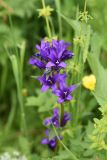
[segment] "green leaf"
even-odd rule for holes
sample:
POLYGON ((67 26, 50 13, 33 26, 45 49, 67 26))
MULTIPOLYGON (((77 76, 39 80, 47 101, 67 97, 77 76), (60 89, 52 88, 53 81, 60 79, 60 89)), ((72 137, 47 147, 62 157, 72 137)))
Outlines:
POLYGON ((11 55, 10 58, 11 62, 14 75, 17 86, 18 89, 20 85, 19 82, 19 72, 17 59, 15 55, 11 55))
POLYGON ((66 151, 60 151, 59 155, 54 157, 55 160, 68 160, 69 159, 70 160, 71 156, 69 152, 68 154, 66 151))
POLYGON ((37 106, 38 104, 38 99, 36 97, 32 96, 31 96, 29 97, 28 97, 26 102, 26 106, 37 106))
POLYGON ((58 12, 61 17, 76 31, 77 32, 81 31, 80 30, 80 23, 76 20, 71 19, 65 16, 61 13, 58 12))
POLYGON ((25 154, 29 154, 29 151, 30 145, 28 141, 25 137, 20 136, 19 139, 19 144, 21 151, 25 154))
POLYGON ((45 93, 41 93, 41 90, 40 92, 39 90, 38 95, 37 97, 31 96, 27 98, 26 106, 32 106, 39 107, 38 110, 39 112, 43 112, 46 111, 51 110, 54 105, 56 102, 56 97, 53 95, 48 91, 45 93))
MULTIPOLYGON (((107 69, 106 69, 101 65, 100 58, 100 44, 95 47, 96 43, 96 40, 94 43, 92 40, 92 47, 91 52, 88 56, 88 61, 91 69, 93 73, 96 77, 97 82, 96 85, 95 92, 93 92, 94 95, 96 99, 100 105, 105 105, 107 102, 107 69)), ((96 39, 97 41, 97 38, 96 39)))
POLYGON ((35 154, 31 155, 28 159, 29 160, 41 160, 40 156, 39 156, 35 154))
POLYGON ((20 16, 18 17, 24 18, 25 16, 30 17, 31 17, 32 13, 33 12, 34 12, 36 7, 35 2, 37 2, 37 0, 34 0, 26 1, 26 4, 24 0, 20 0, 10 1, 7 0, 7 4, 13 9, 15 15, 20 16))

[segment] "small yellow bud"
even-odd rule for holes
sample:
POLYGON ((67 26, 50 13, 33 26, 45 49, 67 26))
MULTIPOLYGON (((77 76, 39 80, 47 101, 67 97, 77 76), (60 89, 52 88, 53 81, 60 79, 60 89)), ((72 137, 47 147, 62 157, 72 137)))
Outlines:
POLYGON ((54 40, 58 40, 58 38, 59 37, 55 36, 50 39, 49 37, 45 37, 44 40, 45 42, 49 42, 52 43, 53 38, 54 40))
POLYGON ((52 39, 57 40, 58 40, 58 37, 57 36, 53 36, 52 39))
POLYGON ((46 7, 41 9, 38 9, 39 15, 39 17, 44 16, 42 17, 47 17, 51 15, 51 13, 54 9, 49 6, 46 7))
POLYGON ((46 37, 44 39, 45 42, 50 42, 50 38, 46 37))
POLYGON ((76 37, 73 39, 75 44, 77 44, 82 45, 84 42, 84 37, 83 36, 79 36, 77 37, 76 37))
POLYGON ((58 38, 59 37, 55 36, 51 38, 45 37, 44 40, 45 42, 49 42, 51 46, 52 44, 52 40, 58 40, 58 38))
POLYGON ((96 77, 94 75, 91 75, 83 77, 82 82, 83 86, 88 89, 90 90, 94 90, 95 89, 96 81, 96 77))
POLYGON ((22 91, 22 95, 26 97, 28 94, 28 90, 25 88, 23 88, 22 91))

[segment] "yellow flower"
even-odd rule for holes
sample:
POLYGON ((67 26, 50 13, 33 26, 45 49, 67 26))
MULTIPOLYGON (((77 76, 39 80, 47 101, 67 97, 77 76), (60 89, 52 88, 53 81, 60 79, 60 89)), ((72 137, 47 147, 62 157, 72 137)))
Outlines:
POLYGON ((51 15, 51 13, 54 9, 49 6, 46 7, 41 9, 38 9, 39 15, 39 17, 44 16, 42 17, 47 17, 51 15))
POLYGON ((94 90, 95 89, 96 81, 96 77, 94 75, 91 75, 83 77, 82 82, 83 86, 88 89, 90 90, 94 90))

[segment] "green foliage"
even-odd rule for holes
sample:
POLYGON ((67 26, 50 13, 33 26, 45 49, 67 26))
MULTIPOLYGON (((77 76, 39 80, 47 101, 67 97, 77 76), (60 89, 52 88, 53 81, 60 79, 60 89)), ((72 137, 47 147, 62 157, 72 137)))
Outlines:
MULTIPOLYGON (((72 120, 64 129, 64 131, 60 130, 60 131, 63 136, 63 140, 58 142, 60 146, 58 151, 55 153, 49 151, 47 147, 42 146, 40 142, 43 137, 45 137, 44 130, 46 129, 43 125, 44 118, 49 117, 53 107, 57 107, 58 106, 56 97, 49 92, 41 93, 39 84, 36 79, 29 78, 32 74, 35 77, 41 74, 38 70, 34 70, 28 63, 29 57, 35 53, 35 44, 47 35, 45 22, 43 18, 38 18, 38 14, 37 9, 42 7, 41 1, 37 0, 1 0, 0 3, 0 75, 0 153, 6 152, 10 153, 17 150, 26 155, 29 160, 73 160, 73 154, 80 160, 107 160, 107 90, 107 34, 106 30, 107 18, 106 14, 107 8, 107 0, 87 0, 87 8, 88 12, 84 12, 84 1, 54 0, 46 0, 46 4, 51 6, 54 10, 52 16, 49 20, 50 27, 52 27, 52 35, 58 35, 58 39, 63 39, 72 43, 72 47, 70 49, 75 53, 74 60, 69 60, 68 63, 67 73, 69 78, 68 82, 69 86, 73 83, 78 84, 77 91, 73 92, 74 99, 71 104, 65 104, 65 110, 69 111, 72 115, 72 120), (95 90, 96 91, 90 92, 81 86, 81 82, 83 75, 88 75, 91 71, 96 77, 97 82, 95 90), (99 104, 101 107, 98 109, 99 104)), ((53 128, 50 136, 58 135, 59 131, 53 128)))
POLYGON ((33 14, 31 13, 35 11, 35 7, 37 0, 26 1, 26 4, 24 0, 14 0, 16 1, 7 0, 5 1, 5 6, 7 7, 3 8, 5 9, 1 11, 1 14, 3 14, 4 10, 7 14, 9 12, 11 14, 16 14, 14 15, 21 17, 19 18, 23 18, 27 16, 28 17, 29 17, 33 14))
POLYGON ((42 95, 40 91, 38 91, 38 96, 36 97, 37 96, 33 97, 35 96, 27 97, 26 107, 27 106, 33 106, 38 107, 39 105, 38 111, 41 112, 52 110, 52 107, 55 106, 56 102, 56 97, 49 92, 46 93, 48 94, 42 93, 42 95))
POLYGON ((100 105, 105 105, 107 102, 107 80, 106 82, 107 76, 107 69, 105 69, 102 65, 100 61, 100 57, 101 45, 101 40, 99 40, 99 37, 95 35, 92 38, 91 47, 92 45, 91 51, 89 55, 89 56, 88 60, 91 68, 96 77, 97 81, 95 92, 93 93, 95 96, 97 100, 100 105))
POLYGON ((107 150, 107 144, 106 140, 107 134, 107 105, 100 107, 99 111, 100 110, 102 114, 102 118, 100 120, 96 118, 94 120, 94 124, 95 122, 94 127, 95 127, 93 132, 91 136, 90 137, 92 141, 91 149, 92 148, 94 148, 98 150, 107 150))

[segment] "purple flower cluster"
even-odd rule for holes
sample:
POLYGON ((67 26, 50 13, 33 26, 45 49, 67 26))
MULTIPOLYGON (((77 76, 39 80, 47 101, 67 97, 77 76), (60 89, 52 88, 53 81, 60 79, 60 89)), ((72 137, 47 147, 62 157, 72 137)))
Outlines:
POLYGON ((52 93, 54 93, 58 98, 58 103, 63 103, 64 101, 68 101, 72 99, 71 92, 74 90, 75 86, 66 87, 66 77, 67 77, 66 73, 62 74, 60 74, 60 70, 63 68, 66 68, 65 60, 66 60, 73 57, 73 53, 72 52, 68 50, 68 48, 70 45, 70 44, 65 42, 62 40, 58 41, 53 39, 52 42, 53 43, 46 42, 43 40, 41 41, 41 45, 36 45, 36 47, 38 51, 38 53, 34 54, 34 55, 31 59, 30 57, 29 63, 34 66, 38 67, 40 69, 44 69, 44 73, 43 76, 38 77, 38 79, 42 85, 41 91, 44 92, 48 90, 50 88, 52 89, 52 93), (50 71, 50 75, 48 76, 46 73, 47 70, 50 71))
MULTIPOLYGON (((44 121, 44 125, 46 126, 50 126, 52 123, 56 128, 63 127, 65 126, 67 122, 71 120, 71 114, 70 114, 66 112, 64 112, 64 115, 61 122, 60 121, 61 117, 60 119, 60 116, 58 108, 54 108, 53 110, 53 114, 52 117, 48 118, 47 117, 44 121)), ((49 137, 49 133, 50 135, 49 130, 45 130, 47 131, 45 133, 47 137, 42 140, 41 143, 45 145, 46 144, 48 144, 49 148, 53 150, 56 148, 58 139, 57 140, 57 136, 53 136, 50 140, 49 137)), ((62 136, 59 136, 60 140, 62 139, 62 136)))
POLYGON ((64 127, 66 125, 67 121, 71 120, 71 114, 70 114, 66 112, 64 112, 64 115, 62 119, 61 124, 60 123, 60 116, 58 108, 54 108, 53 111, 53 116, 50 118, 46 118, 44 121, 44 125, 47 126, 51 125, 52 124, 57 128, 61 127, 59 126, 64 127))
MULTIPOLYGON (((41 142, 41 144, 45 145, 43 144, 48 145, 48 147, 52 150, 54 150, 56 148, 57 144, 58 141, 57 136, 55 136, 51 139, 49 138, 49 134, 50 134, 49 130, 46 130, 45 132, 46 138, 44 138, 41 142)), ((62 136, 59 136, 60 140, 62 140, 62 136)))
POLYGON ((52 42, 52 44, 48 42, 46 42, 43 40, 41 41, 41 45, 36 45, 36 49, 38 50, 38 53, 37 53, 31 58, 29 62, 30 64, 35 66, 41 69, 46 69, 46 68, 54 70, 58 70, 57 71, 62 68, 66 68, 66 65, 64 61, 70 58, 72 58, 73 54, 73 53, 68 50, 68 47, 71 45, 68 43, 66 43, 62 40, 58 41, 53 39, 52 42))
MULTIPOLYGON (((36 49, 39 51, 31 57, 29 61, 30 64, 37 67, 42 70, 43 70, 43 75, 38 77, 38 79, 42 85, 41 91, 44 92, 48 90, 49 89, 51 89, 53 94, 55 94, 58 98, 57 102, 62 105, 64 103, 67 101, 73 100, 71 94, 74 90, 77 87, 74 85, 68 86, 66 85, 66 81, 67 75, 65 71, 66 65, 65 61, 73 57, 73 53, 67 49, 71 45, 68 43, 64 42, 64 40, 55 40, 53 39, 51 43, 46 41, 42 40, 40 45, 36 45, 36 49), (63 74, 60 73, 60 72, 63 68, 64 70, 63 74)), ((69 120, 71 120, 71 116, 69 113, 65 112, 63 113, 63 117, 60 116, 58 108, 54 108, 53 111, 53 116, 50 118, 46 118, 44 121, 44 125, 49 126, 52 124, 57 128, 62 127, 64 127, 69 120)), ((49 129, 46 133, 47 138, 43 139, 41 143, 43 144, 47 144, 52 150, 56 148, 57 144, 57 140, 58 140, 56 136, 50 139, 49 136, 49 129)), ((62 139, 61 137, 60 135, 60 139, 62 139)))

